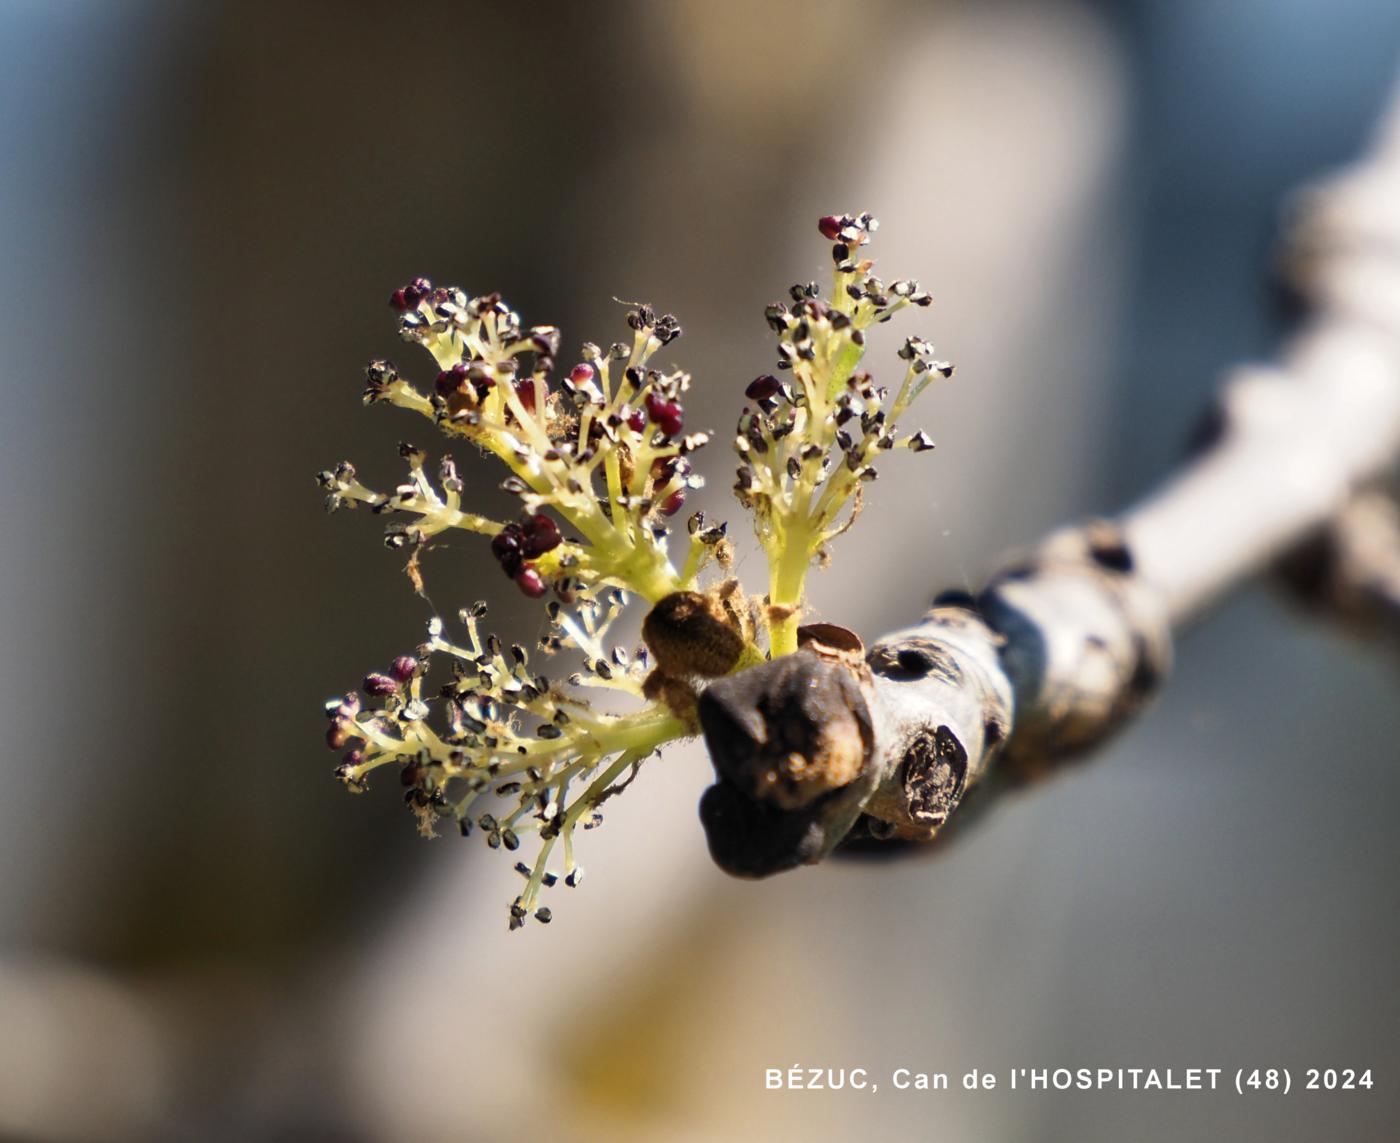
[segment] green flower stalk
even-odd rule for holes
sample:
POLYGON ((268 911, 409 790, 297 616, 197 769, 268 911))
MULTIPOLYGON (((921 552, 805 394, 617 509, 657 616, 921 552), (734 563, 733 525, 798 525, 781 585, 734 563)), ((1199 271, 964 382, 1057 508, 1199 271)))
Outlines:
POLYGON ((554 326, 527 327, 496 293, 475 297, 418 278, 392 295, 402 339, 424 346, 438 366, 430 391, 417 388, 386 360, 369 364, 363 400, 406 408, 498 460, 509 471, 502 486, 521 502, 519 518, 501 521, 463 508, 464 483, 449 455, 430 478, 426 452, 402 443, 409 477, 388 494, 365 487, 348 461, 318 475, 330 509, 363 507, 391 516, 385 543, 409 553, 408 574, 422 594, 421 551, 463 532, 483 537, 503 574, 546 609, 548 629, 533 652, 483 630, 485 602, 463 609, 452 624, 434 615, 422 645, 327 704, 329 746, 344 753, 336 773, 351 790, 364 790, 371 772, 394 768, 425 836, 448 820, 465 836, 478 830, 490 847, 515 852, 532 839, 534 860, 516 864, 526 886, 510 907, 510 926, 552 918, 540 895, 559 881, 578 885, 575 833, 602 823, 601 805, 631 784, 642 762, 667 742, 697 733, 696 699, 708 680, 796 650, 807 572, 857 517, 880 451, 933 447, 923 432, 897 437, 897 421, 932 379, 953 372, 918 338, 904 343, 905 377, 893 398, 859 368, 868 327, 929 298, 914 282, 881 283, 858 253, 878 224, 869 215, 823 217, 818 227, 833 242, 834 276, 830 297, 811 284, 793 287, 791 305, 769 305, 766 318, 778 336, 778 372, 750 383, 735 442, 741 461, 735 493, 752 516, 769 568, 767 596, 751 600, 728 572, 733 557, 725 526, 691 514, 680 559, 671 554, 671 523, 700 482, 689 459, 709 438, 683 429, 688 373, 654 368, 656 354, 681 336, 676 318, 641 304, 627 314, 631 343, 583 346, 576 364, 554 380, 560 337, 554 326), (641 645, 629 651, 612 637, 615 623, 637 600, 645 607, 641 645), (563 680, 535 669, 543 658, 562 666, 563 680))

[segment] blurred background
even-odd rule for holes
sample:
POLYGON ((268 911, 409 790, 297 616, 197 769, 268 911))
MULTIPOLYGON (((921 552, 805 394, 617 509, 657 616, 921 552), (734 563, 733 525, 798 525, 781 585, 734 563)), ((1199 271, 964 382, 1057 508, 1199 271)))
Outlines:
MULTIPOLYGON (((1157 709, 1088 765, 1010 802, 940 856, 894 864, 832 863, 753 885, 728 880, 709 864, 694 808, 709 768, 695 747, 668 751, 586 840, 587 885, 554 904, 555 924, 505 932, 517 875, 480 845, 418 840, 392 781, 352 800, 332 778, 320 702, 418 643, 427 613, 368 515, 325 517, 313 472, 348 457, 379 486, 398 476, 397 440, 439 445, 401 413, 358 404, 363 361, 382 354, 429 375, 395 338, 387 294, 414 274, 505 294, 529 321, 562 325, 568 346, 621 334, 619 298, 648 299, 683 318, 676 358, 697 376, 689 423, 723 431, 773 352, 761 306, 826 266, 819 214, 870 208, 884 223, 873 251, 886 275, 919 277, 937 302, 872 349, 871 368, 892 373, 896 340, 917 328, 959 365, 957 379, 924 398, 937 453, 887 466, 869 512, 815 585, 816 610, 872 637, 914 619, 936 588, 976 582, 997 556, 1076 516, 1120 509, 1171 469, 1225 366, 1269 354, 1278 334, 1264 286, 1281 206, 1290 190, 1357 155, 1392 87, 1400 54, 1400 7, 1377 0, 744 3, 739 1, 437 6, 8 0, 0 5, 0 279, 5 369, 0 434, 0 696, 8 735, 0 766, 0 1136, 21 1139, 676 1140, 874 1137, 999 1140, 1378 1139, 1397 1121, 1400 780, 1394 661, 1299 618, 1262 589, 1239 594, 1181 643, 1176 677, 1157 709), (763 1091, 763 1070, 797 1065, 940 1071, 1083 1066, 1374 1068, 1374 1091, 1290 1096, 763 1091)), ((482 553, 465 544, 427 559, 430 591, 449 610, 503 586, 482 553)), ((700 460, 712 483, 701 505, 722 514, 731 470, 723 434, 700 460)), ((497 612, 503 632, 528 640, 539 622, 520 600, 497 612)), ((763 578, 740 526, 740 575, 763 578)))

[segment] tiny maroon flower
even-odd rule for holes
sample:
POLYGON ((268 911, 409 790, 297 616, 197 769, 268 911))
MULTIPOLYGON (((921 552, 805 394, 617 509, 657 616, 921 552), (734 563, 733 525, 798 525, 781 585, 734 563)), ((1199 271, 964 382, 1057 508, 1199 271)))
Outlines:
POLYGON ((580 363, 572 368, 569 374, 569 380, 577 385, 585 384, 593 380, 595 375, 595 370, 590 364, 584 363, 580 363))
POLYGON ((547 585, 544 579, 535 567, 526 564, 517 574, 514 578, 517 585, 528 598, 540 598, 547 592, 547 585))
POLYGON ((415 309, 432 292, 432 283, 427 279, 419 276, 407 285, 394 292, 390 300, 391 306, 400 313, 415 309))
POLYGON ((665 436, 672 437, 681 434, 683 423, 683 408, 678 402, 669 401, 653 391, 648 393, 645 400, 646 409, 650 418, 665 436))
POLYGON ((765 374, 756 378, 746 387, 745 394, 749 399, 757 401, 771 398, 777 395, 781 388, 781 384, 775 376, 765 374))
POLYGON ((352 739, 352 724, 347 721, 336 719, 331 722, 327 730, 326 737, 327 746, 333 750, 343 750, 352 739))
POLYGON ((842 220, 840 216, 829 215, 819 218, 818 227, 821 234, 829 240, 835 241, 838 237, 842 228, 842 220))
POLYGON ((644 431, 647 419, 645 411, 639 408, 635 408, 626 416, 626 422, 633 431, 640 434, 644 431))
POLYGON ((661 514, 668 517, 675 515, 685 504, 685 494, 683 490, 677 490, 665 498, 659 507, 661 514))
POLYGON ((464 392, 467 386, 469 371, 466 365, 460 363, 438 373, 435 382, 435 388, 438 394, 445 398, 457 393, 464 392))
POLYGON ((526 518, 521 526, 523 534, 520 551, 526 559, 534 559, 556 548, 563 542, 557 526, 551 518, 543 514, 536 514, 526 518))
POLYGON ((390 668, 389 674, 400 683, 406 683, 412 678, 418 666, 418 660, 412 656, 402 655, 395 658, 390 668))
POLYGON ((509 578, 514 579, 521 569, 524 559, 522 550, 524 535, 519 525, 512 524, 507 526, 492 539, 491 548, 493 554, 509 578))

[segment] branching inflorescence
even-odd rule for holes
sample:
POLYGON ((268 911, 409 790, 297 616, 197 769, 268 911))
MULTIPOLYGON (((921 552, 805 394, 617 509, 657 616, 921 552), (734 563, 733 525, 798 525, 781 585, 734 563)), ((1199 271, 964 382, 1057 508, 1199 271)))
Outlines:
POLYGON ((419 279, 392 294, 402 339, 427 348, 439 369, 430 392, 415 387, 387 360, 370 363, 363 400, 406 408, 497 459, 510 471, 502 487, 521 501, 520 518, 505 522, 462 509, 464 484, 450 455, 440 461, 434 483, 423 450, 401 443, 409 478, 390 494, 370 490, 347 461, 319 475, 330 509, 362 506, 391 516, 385 543, 409 552, 408 574, 422 593, 420 554, 429 542, 461 532, 481 535, 502 571, 526 597, 544 600, 549 627, 533 652, 483 630, 484 602, 463 609, 452 623, 435 614, 418 649, 329 703, 328 745, 344 754, 336 773, 351 790, 364 790, 371 772, 394 765, 425 836, 447 819, 465 835, 479 829, 490 847, 516 851, 534 834, 534 860, 516 865, 527 883, 511 907, 511 927, 552 917, 540 894, 559 880, 578 885, 575 832, 601 823, 601 804, 630 784, 642 762, 666 742, 697 733, 696 701, 706 681, 797 649, 806 573, 857 517, 879 452, 933 447, 924 432, 897 435, 897 422, 931 380, 953 372, 917 337, 903 343, 904 376, 893 396, 860 369, 867 329, 907 306, 931 303, 916 282, 881 283, 860 251, 878 224, 865 214, 821 218, 820 232, 833 242, 834 282, 828 296, 814 283, 792 287, 790 304, 770 304, 765 314, 778 339, 778 371, 750 382, 736 437, 739 502, 752 512, 769 571, 766 597, 750 599, 729 572, 733 557, 725 526, 691 514, 679 566, 671 551, 671 524, 700 482, 689 459, 709 437, 683 431, 689 374, 656 367, 655 360, 682 332, 675 318, 641 304, 627 314, 632 344, 583 345, 578 362, 552 381, 561 338, 554 326, 527 327, 496 293, 475 297, 419 279), (614 636, 614 625, 635 600, 645 607, 641 645, 629 652, 614 636), (540 659, 566 665, 541 672, 540 659))

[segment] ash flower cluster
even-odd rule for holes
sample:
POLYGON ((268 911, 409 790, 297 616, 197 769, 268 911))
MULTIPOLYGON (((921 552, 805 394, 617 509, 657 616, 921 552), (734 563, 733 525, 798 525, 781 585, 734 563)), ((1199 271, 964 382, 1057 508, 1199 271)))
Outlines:
POLYGON ((401 338, 428 351, 436 367, 429 386, 416 386, 386 359, 367 366, 364 402, 402 407, 501 462, 507 473, 501 486, 520 502, 516 519, 495 519, 464 507, 465 483, 450 455, 431 468, 424 449, 400 444, 408 476, 390 492, 370 489, 348 461, 318 474, 330 510, 362 507, 389 518, 384 542, 409 554, 408 573, 422 594, 421 551, 456 535, 472 535, 517 590, 546 607, 547 631, 532 650, 485 630, 486 603, 464 609, 451 621, 432 617, 425 642, 327 704, 327 744, 342 755, 336 774, 352 791, 364 790, 373 771, 395 770, 425 836, 444 822, 510 853, 530 842, 534 860, 516 863, 526 884, 509 909, 511 928, 553 916, 541 895, 560 881, 575 887, 583 874, 574 854, 575 832, 601 823, 601 805, 631 783, 642 762, 666 742, 696 733, 695 703, 705 681, 795 649, 806 573, 830 541, 852 525, 881 451, 933 447, 923 432, 898 437, 895 423, 932 378, 952 373, 919 338, 904 343, 905 378, 893 397, 859 369, 868 327, 930 299, 914 282, 881 283, 858 253, 878 224, 865 214, 823 217, 818 227, 835 245, 831 296, 812 284, 792 288, 791 304, 769 306, 766 319, 778 336, 778 372, 750 383, 735 445, 742 459, 736 493, 753 518, 770 567, 767 597, 751 600, 728 572, 733 557, 725 528, 695 511, 686 523, 682 558, 671 557, 672 522, 700 484, 689 459, 709 438, 685 428, 688 373, 654 367, 655 356, 682 333, 676 318, 640 304, 627 313, 631 343, 587 344, 557 378, 561 338, 554 326, 529 326, 495 293, 475 297, 417 278, 391 295, 401 338), (614 625, 634 599, 646 606, 641 645, 628 650, 613 638, 614 625))
POLYGON ((410 466, 410 479, 387 495, 363 487, 349 463, 320 475, 332 508, 362 504, 411 518, 393 523, 385 539, 391 547, 415 547, 451 528, 493 536, 493 550, 503 569, 526 595, 541 597, 551 584, 564 593, 611 584, 634 591, 653 602, 693 579, 706 553, 691 552, 692 565, 678 575, 666 555, 666 518, 679 511, 688 492, 700 486, 687 457, 707 442, 705 433, 684 435, 682 398, 691 381, 688 373, 648 368, 654 353, 681 335, 676 319, 642 306, 628 314, 633 344, 584 345, 580 359, 556 387, 549 380, 561 340, 553 326, 523 328, 521 319, 495 293, 469 299, 457 288, 435 288, 421 277, 392 295, 403 339, 426 347, 440 366, 429 395, 410 384, 390 361, 373 361, 366 370, 365 403, 385 402, 422 414, 450 436, 462 437, 503 461, 512 473, 502 486, 520 498, 524 515, 519 523, 497 521, 461 510, 462 485, 451 457, 443 459, 438 492, 424 473, 425 454, 409 445, 400 447, 410 466), (562 542, 546 509, 553 509, 574 533, 562 542))
POLYGON ((931 450, 934 442, 922 431, 896 436, 898 420, 934 377, 951 377, 953 366, 935 359, 931 345, 916 337, 906 341, 899 355, 909 363, 895 397, 857 368, 865 351, 866 330, 908 306, 928 307, 932 299, 915 281, 899 280, 886 285, 872 273, 874 263, 858 254, 879 225, 869 214, 822 217, 818 227, 833 242, 834 279, 830 295, 824 297, 816 282, 792 286, 790 304, 772 303, 764 315, 778 338, 778 375, 764 374, 749 384, 745 395, 756 404, 742 412, 734 445, 741 459, 734 493, 753 513, 757 535, 768 556, 770 649, 774 656, 795 651, 804 580, 814 558, 827 559, 826 545, 853 525, 863 503, 862 485, 876 479, 878 454, 896 448, 931 450))

